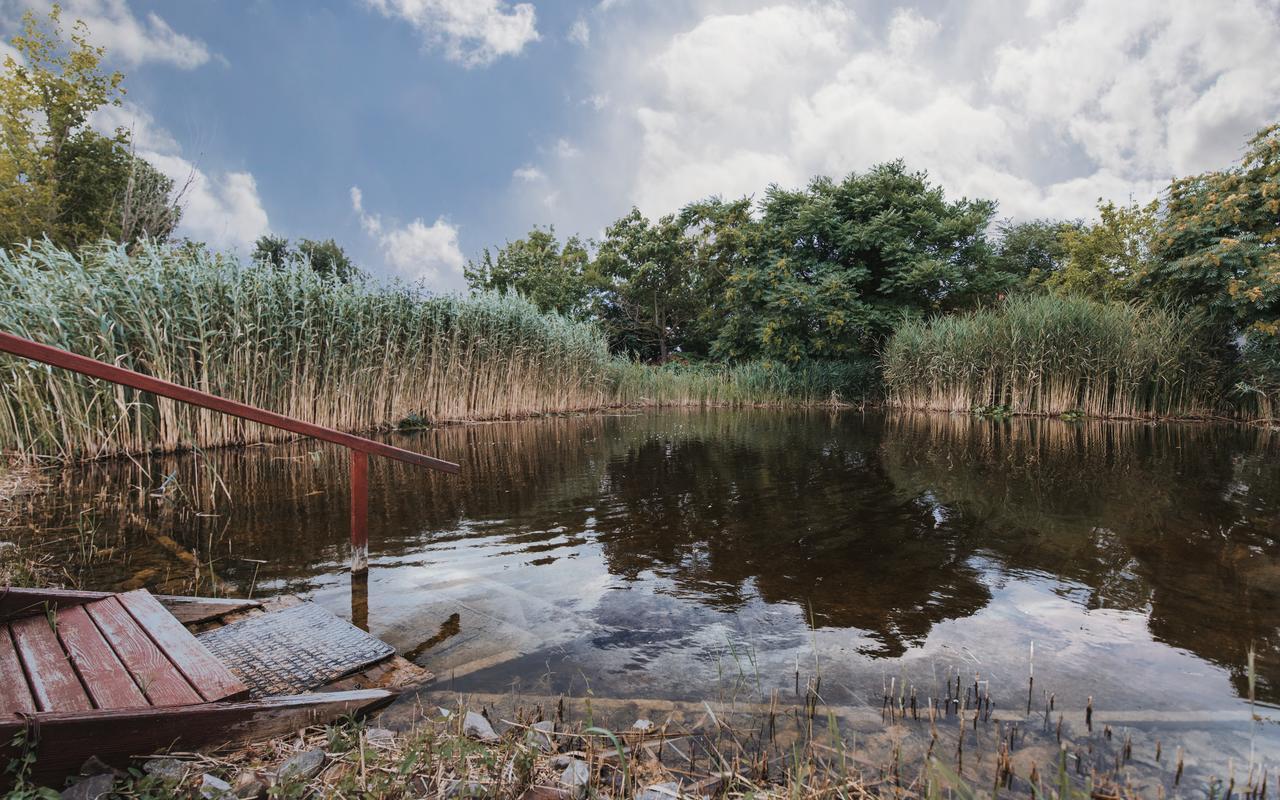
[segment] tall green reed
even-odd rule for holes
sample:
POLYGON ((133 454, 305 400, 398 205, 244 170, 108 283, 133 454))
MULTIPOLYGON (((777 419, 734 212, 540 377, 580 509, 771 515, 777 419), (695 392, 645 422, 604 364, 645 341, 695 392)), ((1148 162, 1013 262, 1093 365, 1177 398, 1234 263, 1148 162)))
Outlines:
POLYGON ((1219 375, 1197 316, 1152 306, 1097 302, 1086 298, 1042 295, 1015 297, 997 307, 931 320, 910 320, 901 325, 885 346, 882 363, 888 404, 915 409, 958 411, 1000 406, 1012 413, 1057 415, 1072 412, 1101 417, 1199 416, 1214 413, 1219 375))

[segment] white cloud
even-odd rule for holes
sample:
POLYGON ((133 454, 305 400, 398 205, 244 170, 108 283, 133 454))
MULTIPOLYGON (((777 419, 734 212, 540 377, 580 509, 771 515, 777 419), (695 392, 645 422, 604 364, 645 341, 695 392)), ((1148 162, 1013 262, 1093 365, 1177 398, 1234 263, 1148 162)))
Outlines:
POLYGON ((442 47, 447 58, 469 67, 488 65, 500 57, 518 55, 528 43, 539 40, 534 5, 526 2, 512 4, 506 0, 365 0, 368 4, 385 16, 399 18, 409 23, 422 34, 428 43, 442 47))
POLYGON ((584 17, 579 17, 575 21, 569 28, 567 36, 569 41, 584 47, 588 46, 590 41, 590 25, 584 17))
POLYGON ((525 165, 513 171, 513 178, 525 182, 534 182, 547 179, 545 173, 537 167, 530 165, 525 165))
POLYGON ((122 127, 132 132, 132 140, 137 154, 152 164, 182 191, 180 202, 183 212, 177 233, 219 248, 232 248, 249 251, 258 237, 269 231, 269 219, 258 193, 255 177, 248 171, 231 171, 209 174, 182 155, 176 139, 166 130, 159 126, 146 110, 130 103, 117 107, 109 106, 98 109, 89 122, 97 129, 107 133, 122 127))
POLYGON ((362 227, 378 244, 386 261, 400 273, 411 280, 420 280, 438 289, 451 289, 460 288, 465 259, 459 246, 458 229, 442 216, 428 226, 420 217, 404 226, 385 225, 380 215, 370 214, 364 206, 362 190, 354 186, 350 190, 351 207, 359 215, 362 227))
MULTIPOLYGON (((199 40, 174 31, 164 19, 154 12, 148 13, 143 20, 135 16, 125 0, 62 0, 63 22, 68 27, 77 20, 83 20, 87 25, 92 43, 106 48, 108 58, 130 66, 151 62, 167 63, 185 69, 192 69, 209 62, 210 54, 205 44, 199 40)), ((31 10, 41 16, 47 15, 53 4, 48 0, 18 0, 18 6, 31 10)))
MULTIPOLYGON (((662 15, 637 15, 617 2, 601 3, 591 18, 593 46, 583 56, 584 95, 610 99, 572 138, 573 159, 558 142, 535 166, 558 188, 561 227, 593 230, 636 203, 651 216, 711 194, 758 196, 770 182, 796 187, 817 173, 839 177, 900 156, 914 169, 925 169, 952 194, 999 199, 1004 216, 1090 216, 1098 198, 1147 200, 1174 176, 1227 165, 1238 156, 1245 137, 1280 115, 1280 0, 1232 0, 1215 4, 1211 15, 1195 0, 1085 0, 1075 4, 985 0, 966 6, 946 5, 934 15, 872 6, 855 16, 850 4, 815 0, 691 0, 662 15)), ((530 218, 546 214, 538 192, 521 195, 530 218)))
POLYGON ((556 155, 562 159, 570 159, 578 156, 582 153, 577 146, 565 138, 559 138, 555 144, 553 150, 556 155))

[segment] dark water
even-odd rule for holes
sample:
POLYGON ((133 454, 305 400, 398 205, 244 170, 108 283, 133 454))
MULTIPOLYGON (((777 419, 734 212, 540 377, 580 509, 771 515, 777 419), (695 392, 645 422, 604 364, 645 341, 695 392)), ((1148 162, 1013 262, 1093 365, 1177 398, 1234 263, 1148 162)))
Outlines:
POLYGON ((820 671, 826 702, 878 708, 889 680, 932 688, 953 674, 980 675, 1005 706, 1024 703, 1033 643, 1036 694, 1054 691, 1061 708, 1081 710, 1091 695, 1097 709, 1238 712, 1248 706, 1248 651, 1256 652, 1256 699, 1280 703, 1280 437, 1265 431, 1227 427, 1033 421, 992 422, 945 416, 885 417, 823 412, 713 411, 564 418, 460 427, 393 437, 397 444, 463 462, 460 478, 372 460, 371 569, 367 586, 352 587, 348 571, 346 462, 342 452, 308 443, 87 467, 61 475, 31 519, 65 565, 88 589, 145 585, 168 592, 302 593, 359 622, 441 676, 442 685, 460 690, 592 694, 598 697, 692 699, 735 693, 756 699, 820 671))

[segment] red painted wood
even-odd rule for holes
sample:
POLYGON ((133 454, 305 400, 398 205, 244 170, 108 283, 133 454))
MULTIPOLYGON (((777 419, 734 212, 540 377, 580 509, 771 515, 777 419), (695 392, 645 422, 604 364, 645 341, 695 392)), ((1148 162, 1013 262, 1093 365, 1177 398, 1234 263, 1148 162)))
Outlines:
POLYGON ((85 610, 100 630, 116 654, 130 672, 152 706, 168 706, 200 703, 202 698, 124 608, 115 596, 85 605, 85 610))
POLYGON ((8 626, 0 623, 0 718, 15 712, 34 712, 36 708, 20 662, 13 644, 8 626))
POLYGON ((460 466, 456 464, 285 416, 280 414, 216 396, 6 333, 0 332, 0 351, 6 352, 179 401, 188 403, 306 436, 342 445, 352 450, 383 456, 416 465, 452 473, 460 473, 460 466))
MULTIPOLYGON (((47 607, 62 608, 89 603, 109 597, 114 593, 75 590, 4 587, 0 589, 0 619, 44 612, 47 607)), ((180 621, 186 624, 205 621, 250 608, 260 608, 262 604, 257 601, 227 598, 206 598, 186 596, 155 595, 156 599, 180 621)))
POLYGON ((131 676, 82 606, 75 606, 58 611, 58 634, 80 677, 95 707, 102 709, 132 708, 147 707, 148 703, 131 676))
POLYGON ((208 702, 248 697, 248 688, 234 676, 226 666, 214 656, 148 592, 140 589, 118 595, 118 599, 131 616, 146 632, 197 692, 208 702))
POLYGON ((48 617, 42 614, 29 616, 13 621, 10 625, 17 653, 24 666, 32 694, 40 711, 68 711, 91 710, 93 706, 71 664, 48 617))
POLYGON ((350 529, 353 552, 352 569, 354 573, 368 571, 368 454, 351 450, 351 463, 350 486, 351 490, 350 529))
MULTIPOLYGON (((189 750, 228 743, 262 739, 288 734, 309 726, 329 722, 339 717, 369 712, 393 700, 396 694, 385 690, 357 690, 269 698, 258 701, 205 703, 181 707, 38 714, 34 721, 41 733, 32 776, 45 785, 61 785, 64 777, 77 771, 89 756, 96 756, 110 764, 124 765, 132 757, 179 747, 189 750)), ((28 722, 0 716, 0 766, 18 754, 10 741, 28 722)), ((0 794, 8 776, 0 772, 0 794)))

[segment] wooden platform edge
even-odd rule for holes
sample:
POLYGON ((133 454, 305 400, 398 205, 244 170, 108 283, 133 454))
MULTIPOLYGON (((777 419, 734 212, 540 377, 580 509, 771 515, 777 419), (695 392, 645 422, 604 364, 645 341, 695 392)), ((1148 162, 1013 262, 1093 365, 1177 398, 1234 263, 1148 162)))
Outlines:
MULTIPOLYGON (((13 587, 0 587, 0 620, 15 616, 44 611, 47 604, 54 607, 81 605, 103 599, 115 593, 107 592, 55 589, 32 589, 13 587)), ((227 598, 208 598, 167 595, 152 595, 183 625, 199 623, 249 609, 262 608, 262 603, 254 600, 227 598)))
POLYGON ((343 716, 365 714, 388 705, 399 693, 381 688, 272 697, 261 700, 209 703, 184 706, 81 712, 48 712, 0 719, 0 758, 5 762, 20 754, 10 742, 25 729, 39 736, 32 776, 40 782, 58 781, 77 770, 89 756, 95 756, 110 764, 124 765, 130 758, 147 756, 178 747, 188 750, 235 744, 272 738, 343 716))

